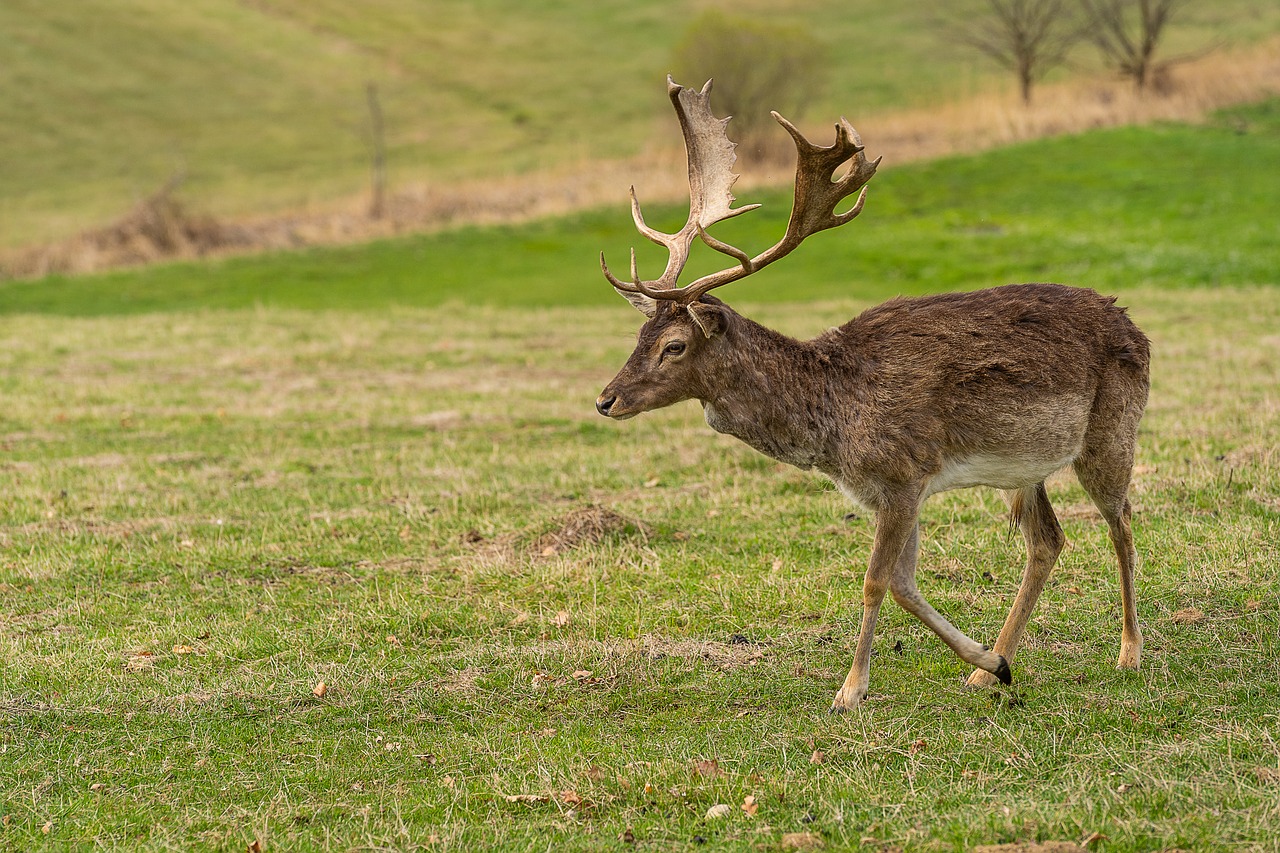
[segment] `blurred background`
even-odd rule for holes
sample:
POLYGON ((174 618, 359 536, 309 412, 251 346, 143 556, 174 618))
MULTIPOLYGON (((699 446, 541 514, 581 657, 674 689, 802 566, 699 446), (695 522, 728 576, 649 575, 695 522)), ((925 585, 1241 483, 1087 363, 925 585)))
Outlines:
POLYGON ((790 180, 789 142, 767 119, 774 108, 823 138, 839 115, 875 129, 873 150, 890 152, 885 165, 1041 136, 1160 118, 1197 119, 1213 109, 1280 92, 1280 5, 1268 0, 1220 0, 1211 4, 1159 0, 969 0, 941 5, 917 0, 745 0, 741 2, 582 0, 530 3, 513 0, 372 0, 357 4, 335 0, 8 0, 0 5, 0 277, 82 272, 164 258, 347 242, 456 224, 512 220, 624 201, 628 183, 672 201, 683 193, 683 156, 662 85, 667 72, 689 86, 715 76, 715 110, 731 115, 747 181, 782 185, 790 180))

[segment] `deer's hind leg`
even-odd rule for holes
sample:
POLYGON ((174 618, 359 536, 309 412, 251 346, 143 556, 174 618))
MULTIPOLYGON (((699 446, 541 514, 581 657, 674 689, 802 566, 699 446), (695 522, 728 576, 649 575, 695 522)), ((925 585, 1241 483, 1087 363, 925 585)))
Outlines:
POLYGON ((1131 506, 1127 496, 1133 462, 1133 444, 1115 441, 1096 451, 1089 449, 1074 463, 1077 477, 1107 523, 1111 540, 1118 560, 1122 611, 1121 647, 1117 662, 1117 668, 1136 670, 1141 666, 1142 638, 1136 613, 1135 576, 1138 560, 1131 529, 1131 506))
MULTIPOLYGON (((1043 482, 1036 485, 1004 494, 1010 505, 1012 517, 1021 529, 1027 550, 1027 560, 1022 581, 1010 611, 995 643, 994 651, 1011 663, 1036 603, 1065 543, 1065 538, 1048 498, 1043 482)), ((989 673, 979 669, 971 674, 966 683, 970 686, 981 687, 993 686, 997 680, 989 673)))

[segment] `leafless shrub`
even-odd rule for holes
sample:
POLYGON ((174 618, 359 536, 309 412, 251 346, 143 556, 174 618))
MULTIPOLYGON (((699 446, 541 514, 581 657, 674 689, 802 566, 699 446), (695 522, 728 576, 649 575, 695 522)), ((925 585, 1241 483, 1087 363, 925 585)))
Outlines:
POLYGON ((112 224, 84 232, 64 242, 19 252, 5 265, 10 276, 25 277, 62 273, 86 272, 108 266, 136 265, 173 257, 199 257, 221 250, 252 245, 252 239, 241 227, 225 224, 210 215, 192 212, 178 197, 177 191, 183 179, 176 175, 155 192, 139 201, 129 212, 112 224))
MULTIPOLYGON (((709 10, 693 20, 673 52, 673 73, 677 79, 699 82, 714 78, 717 112, 734 117, 731 132, 737 142, 759 152, 774 138, 775 129, 769 113, 772 109, 798 120, 822 87, 826 65, 824 45, 806 30, 736 17, 717 10, 709 10)), ((783 136, 783 153, 790 158, 789 141, 783 136)))

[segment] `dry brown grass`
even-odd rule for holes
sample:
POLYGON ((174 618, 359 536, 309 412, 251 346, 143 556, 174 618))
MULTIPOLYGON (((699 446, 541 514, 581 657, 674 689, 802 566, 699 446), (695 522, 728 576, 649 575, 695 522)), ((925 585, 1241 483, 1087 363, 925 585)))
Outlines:
MULTIPOLYGON (((625 205, 626 186, 635 184, 647 200, 677 201, 688 195, 682 151, 665 146, 626 161, 581 162, 534 174, 434 185, 417 184, 401 188, 388 199, 384 216, 371 217, 365 197, 354 197, 326 208, 223 222, 185 210, 168 184, 117 222, 56 243, 12 250, 0 255, 0 277, 27 278, 56 273, 81 273, 164 260, 347 243, 466 224, 517 222, 607 204, 625 205)), ((1212 54, 1174 67, 1156 94, 1141 94, 1125 81, 1106 78, 1077 79, 1036 88, 1034 104, 1026 108, 1012 91, 982 94, 965 100, 926 108, 855 116, 857 125, 864 129, 872 153, 886 152, 891 165, 965 152, 979 151, 1019 141, 1115 126, 1160 121, 1200 121, 1213 110, 1280 94, 1280 37, 1244 50, 1212 54)), ((742 188, 779 185, 790 181, 790 164, 745 164, 742 188)), ((819 142, 831 131, 816 124, 804 131, 819 142)))
POLYGON ((1026 108, 1011 95, 986 94, 961 102, 863 119, 863 125, 876 127, 876 139, 897 163, 995 147, 1024 140, 1075 133, 1098 128, 1163 121, 1199 122, 1212 110, 1280 94, 1280 39, 1273 39, 1244 52, 1212 54, 1171 68, 1159 94, 1141 94, 1130 83, 1114 79, 1080 79, 1036 88, 1034 104, 1026 108))

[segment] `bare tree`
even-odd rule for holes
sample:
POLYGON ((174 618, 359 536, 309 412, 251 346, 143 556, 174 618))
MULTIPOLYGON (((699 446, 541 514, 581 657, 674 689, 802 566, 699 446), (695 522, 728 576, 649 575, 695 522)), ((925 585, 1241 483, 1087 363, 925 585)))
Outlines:
POLYGON ((1104 59, 1124 76, 1132 80, 1138 90, 1146 90, 1157 80, 1160 73, 1177 59, 1156 62, 1155 54, 1161 38, 1177 10, 1184 4, 1184 0, 1078 0, 1088 20, 1088 37, 1103 55, 1104 59))
POLYGON ((984 0, 984 14, 949 19, 946 30, 955 41, 975 49, 1017 75, 1023 104, 1031 104, 1033 84, 1054 68, 1064 63, 1071 48, 1080 40, 1082 33, 1069 0, 984 0))
POLYGON ((701 402, 707 424, 784 463, 827 475, 849 499, 874 511, 877 529, 861 591, 863 610, 853 664, 831 708, 846 711, 866 701, 874 630, 886 593, 926 625, 975 670, 971 685, 1011 684, 1010 666, 1032 611, 1066 540, 1044 489, 1046 477, 1070 465, 1107 523, 1119 565, 1122 614, 1119 668, 1139 669, 1142 645, 1134 594, 1135 553, 1128 496, 1139 424, 1148 396, 1149 343, 1123 309, 1091 290, 1048 284, 1013 285, 974 292, 891 300, 808 342, 790 338, 741 316, 708 291, 744 278, 791 253, 810 235, 848 223, 860 214, 879 161, 868 161, 856 130, 842 119, 832 146, 816 146, 774 112, 795 143, 797 158, 793 211, 778 243, 754 256, 708 234, 713 225, 757 206, 733 207, 734 148, 709 106, 709 91, 686 89, 668 80, 669 95, 680 119, 689 160, 690 210, 686 225, 671 235, 647 226, 632 190, 632 216, 641 235, 669 250, 665 270, 657 279, 641 280, 633 251, 627 280, 602 267, 608 282, 647 317, 630 358, 595 401, 599 413, 618 421, 693 398, 701 402), (1023 581, 992 650, 965 635, 930 605, 916 585, 921 505, 931 494, 978 485, 1003 489, 1028 549, 1023 581), (732 259, 732 265, 680 287, 677 283, 695 239, 732 259), (856 193, 856 202, 841 214, 836 207, 856 193))

